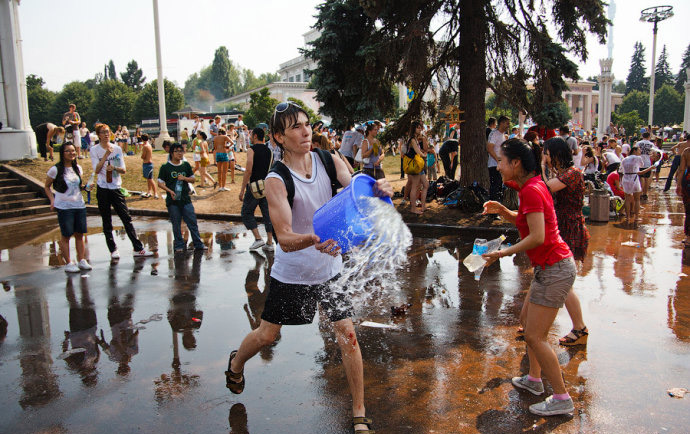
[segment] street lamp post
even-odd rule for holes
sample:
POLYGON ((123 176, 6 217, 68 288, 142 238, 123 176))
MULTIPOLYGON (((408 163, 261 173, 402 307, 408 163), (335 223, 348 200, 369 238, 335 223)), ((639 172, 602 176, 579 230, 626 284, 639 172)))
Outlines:
POLYGON ((665 6, 657 6, 644 9, 641 12, 640 21, 653 23, 653 35, 652 58, 650 82, 650 96, 649 101, 648 124, 653 125, 654 88, 655 84, 655 56, 657 35, 658 23, 673 16, 673 6, 663 5, 665 6))
POLYGON ((156 149, 162 149, 163 141, 170 138, 167 128, 167 116, 165 104, 164 81, 162 66, 161 50, 160 45, 159 17, 158 10, 158 0, 153 0, 154 24, 156 50, 157 72, 158 95, 159 107, 159 113, 160 133, 155 142, 156 149))

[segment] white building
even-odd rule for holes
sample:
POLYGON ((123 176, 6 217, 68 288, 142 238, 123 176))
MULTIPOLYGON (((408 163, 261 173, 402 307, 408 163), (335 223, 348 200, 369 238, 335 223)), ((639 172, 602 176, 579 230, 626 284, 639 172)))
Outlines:
POLYGON ((304 102, 306 106, 317 113, 321 105, 316 99, 316 90, 307 88, 308 83, 304 82, 286 82, 282 81, 268 84, 255 89, 238 94, 226 99, 215 102, 218 105, 231 103, 232 104, 237 104, 244 110, 248 109, 250 104, 250 94, 258 92, 264 88, 268 88, 271 97, 279 101, 286 101, 290 97, 298 99, 304 102))
MULTIPOLYGON (((308 71, 309 70, 316 68, 317 64, 311 59, 306 58, 303 54, 292 59, 280 64, 280 68, 278 72, 283 82, 309 82, 310 77, 308 71)), ((303 48, 308 48, 308 44, 319 38, 320 33, 317 29, 312 29, 304 34, 304 44, 303 48)))
MULTIPOLYGON (((599 90, 592 90, 596 83, 587 81, 580 81, 576 82, 570 81, 566 81, 569 89, 563 93, 563 98, 566 102, 572 115, 572 120, 573 126, 577 129, 591 130, 593 126, 598 118, 599 106, 599 90)), ((622 102, 624 94, 619 93, 611 93, 611 110, 614 111, 622 102)))

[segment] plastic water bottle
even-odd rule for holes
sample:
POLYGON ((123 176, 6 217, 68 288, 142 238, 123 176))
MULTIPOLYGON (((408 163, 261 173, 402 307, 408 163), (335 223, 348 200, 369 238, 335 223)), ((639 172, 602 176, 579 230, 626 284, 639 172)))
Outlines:
POLYGON ((91 192, 93 185, 95 177, 95 173, 96 172, 92 173, 84 188, 84 189, 87 193, 87 204, 90 204, 91 192))
POLYGON ((463 260, 463 263, 469 271, 475 273, 475 280, 479 280, 484 267, 486 264, 486 260, 481 256, 484 254, 496 251, 506 239, 505 235, 501 235, 501 236, 493 240, 488 241, 484 239, 475 239, 472 253, 463 260))
POLYGON ((183 185, 183 181, 177 179, 174 191, 175 193, 175 200, 180 200, 180 199, 182 193, 183 185))

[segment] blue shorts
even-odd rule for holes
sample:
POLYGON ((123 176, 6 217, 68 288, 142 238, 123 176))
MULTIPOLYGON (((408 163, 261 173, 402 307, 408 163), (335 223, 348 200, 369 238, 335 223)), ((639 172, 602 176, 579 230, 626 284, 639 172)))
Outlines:
POLYGON ((58 221, 62 236, 68 238, 76 233, 83 234, 87 233, 86 218, 86 208, 78 208, 74 209, 57 209, 58 221))
POLYGON ((153 170, 154 168, 153 163, 143 163, 142 166, 142 170, 144 179, 153 179, 153 170))
POLYGON ((84 150, 88 150, 88 147, 89 143, 87 141, 86 137, 82 137, 81 140, 81 149, 84 150))
POLYGON ((217 152, 216 155, 216 162, 227 162, 229 161, 228 154, 224 152, 217 152))

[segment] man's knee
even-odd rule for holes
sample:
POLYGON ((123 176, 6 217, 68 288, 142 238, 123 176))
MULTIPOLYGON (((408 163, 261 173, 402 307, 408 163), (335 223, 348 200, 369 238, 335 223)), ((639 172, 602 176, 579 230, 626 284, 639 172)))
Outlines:
POLYGON ((264 328, 260 327, 258 330, 258 339, 261 346, 267 346, 272 344, 277 339, 279 332, 279 328, 264 328))

